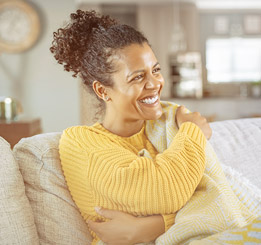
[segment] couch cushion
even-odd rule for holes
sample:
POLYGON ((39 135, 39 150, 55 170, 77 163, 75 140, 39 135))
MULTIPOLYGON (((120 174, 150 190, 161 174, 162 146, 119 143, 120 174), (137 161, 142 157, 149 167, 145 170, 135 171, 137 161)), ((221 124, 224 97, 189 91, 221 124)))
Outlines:
POLYGON ((25 194, 25 188, 22 176, 19 170, 18 164, 15 160, 9 144, 2 138, 0 136, 0 215, 1 219, 0 226, 0 244, 23 244, 25 245, 30 244, 34 245, 39 243, 38 236, 31 207, 27 198, 25 194))
POLYGON ((248 179, 249 182, 261 189, 261 122, 261 118, 248 118, 250 119, 230 120, 224 121, 211 123, 211 127, 213 131, 213 134, 210 142, 215 150, 216 153, 220 160, 223 164, 232 168, 239 172, 243 176, 248 179))
POLYGON ((21 172, 25 181, 26 194, 28 197, 32 207, 39 236, 40 242, 42 244, 78 244, 91 244, 91 237, 87 225, 73 201, 69 192, 62 172, 59 155, 58 146, 61 133, 47 133, 23 139, 15 146, 14 153, 20 167, 21 172))

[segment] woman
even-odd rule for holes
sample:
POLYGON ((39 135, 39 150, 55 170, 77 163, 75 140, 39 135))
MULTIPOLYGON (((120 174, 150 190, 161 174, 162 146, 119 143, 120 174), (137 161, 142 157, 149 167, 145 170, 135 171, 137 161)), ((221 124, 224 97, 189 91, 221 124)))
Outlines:
POLYGON ((153 241, 175 223, 175 213, 183 207, 193 194, 202 177, 205 167, 205 147, 206 141, 211 135, 211 130, 205 118, 198 113, 186 113, 185 107, 179 107, 176 114, 176 123, 180 129, 168 149, 161 153, 157 151, 148 138, 144 129, 147 121, 152 120, 158 120, 162 115, 162 106, 160 102, 160 95, 165 82, 160 71, 160 66, 147 40, 141 33, 129 26, 120 24, 107 16, 98 16, 94 11, 88 12, 79 10, 71 16, 71 22, 64 28, 60 28, 54 35, 51 51, 59 63, 64 65, 65 70, 74 72, 74 76, 80 76, 86 86, 92 90, 106 107, 102 123, 96 123, 92 126, 78 126, 69 128, 64 131, 59 146, 62 166, 69 190, 83 217, 88 223, 94 237, 93 244, 100 239, 109 244, 130 244, 153 241))

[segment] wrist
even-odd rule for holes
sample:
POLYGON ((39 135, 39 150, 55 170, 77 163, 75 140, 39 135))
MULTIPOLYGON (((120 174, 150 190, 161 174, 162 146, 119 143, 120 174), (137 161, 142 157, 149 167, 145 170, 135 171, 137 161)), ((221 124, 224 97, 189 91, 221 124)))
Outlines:
POLYGON ((153 215, 151 216, 138 218, 138 224, 136 228, 136 233, 135 237, 136 243, 144 243, 153 241, 158 237, 165 232, 165 224, 162 215, 153 215))

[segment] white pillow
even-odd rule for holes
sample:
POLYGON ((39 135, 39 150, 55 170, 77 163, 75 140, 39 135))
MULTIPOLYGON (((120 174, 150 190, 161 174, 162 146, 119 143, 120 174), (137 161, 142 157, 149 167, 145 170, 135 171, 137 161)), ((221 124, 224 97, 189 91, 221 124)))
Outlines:
POLYGON ((34 245, 39 243, 38 236, 31 207, 27 198, 25 194, 25 188, 22 176, 19 170, 18 164, 15 160, 9 144, 2 138, 0 136, 0 244, 23 244, 25 245, 30 244, 34 245))
POLYGON ((92 239, 88 229, 87 225, 73 201, 67 187, 61 167, 58 146, 61 133, 48 133, 22 139, 14 148, 14 153, 20 167, 21 172, 25 181, 26 196, 27 195, 32 207, 35 219, 35 223, 38 231, 40 242, 42 244, 65 244, 63 245, 75 244, 79 245, 84 244, 90 244, 92 239))

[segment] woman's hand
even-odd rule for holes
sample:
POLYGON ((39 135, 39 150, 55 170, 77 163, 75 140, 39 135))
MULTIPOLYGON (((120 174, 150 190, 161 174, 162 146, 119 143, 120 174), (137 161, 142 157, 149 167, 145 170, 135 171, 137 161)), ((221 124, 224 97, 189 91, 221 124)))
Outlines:
POLYGON ((201 116, 199 112, 195 112, 189 113, 186 112, 186 108, 184 106, 180 106, 177 108, 176 115, 176 122, 179 129, 181 125, 181 124, 185 122, 191 122, 195 124, 200 128, 207 139, 211 139, 210 138, 212 134, 212 130, 210 127, 210 126, 205 117, 201 116))
POLYGON ((139 243, 144 242, 149 242, 155 240, 159 236, 164 233, 165 229, 164 221, 162 215, 156 215, 145 217, 137 217, 120 211, 110 210, 102 208, 96 208, 96 212, 100 215, 110 220, 106 222, 96 222, 89 220, 88 222, 90 230, 93 230, 102 241, 109 245, 122 245, 139 243))

